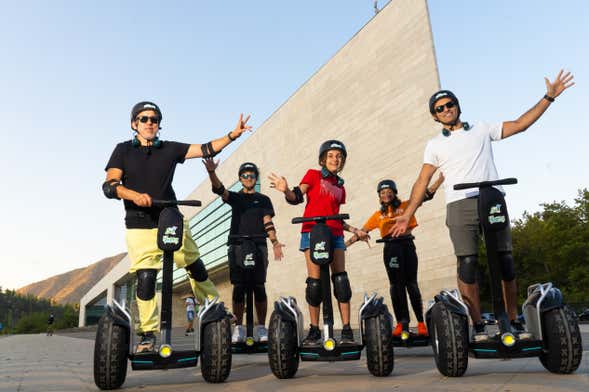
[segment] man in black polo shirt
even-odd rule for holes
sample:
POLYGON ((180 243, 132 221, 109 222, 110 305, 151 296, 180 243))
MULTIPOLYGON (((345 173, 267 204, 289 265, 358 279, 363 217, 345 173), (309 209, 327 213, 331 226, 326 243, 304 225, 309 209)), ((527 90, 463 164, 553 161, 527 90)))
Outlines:
POLYGON ((268 340, 265 322, 267 311, 267 298, 265 288, 266 274, 268 263, 268 252, 265 237, 266 233, 272 243, 275 260, 279 260, 283 257, 282 250, 283 245, 278 241, 272 219, 274 211, 270 198, 256 191, 255 187, 259 172, 257 166, 250 162, 243 163, 239 168, 238 175, 243 188, 238 192, 227 191, 215 173, 218 163, 209 158, 203 161, 210 177, 213 192, 221 196, 223 201, 232 207, 232 216, 230 230, 228 255, 230 271, 230 279, 233 286, 233 312, 236 318, 236 325, 232 338, 233 343, 243 342, 245 338, 245 330, 242 324, 243 320, 246 271, 238 265, 238 258, 241 253, 241 246, 238 239, 231 238, 231 235, 256 235, 261 237, 254 239, 259 259, 253 270, 253 275, 255 306, 258 323, 255 328, 260 343, 268 340))
MULTIPOLYGON (((247 130, 252 130, 247 124, 249 115, 244 120, 242 114, 235 128, 225 136, 204 144, 188 144, 169 141, 163 141, 158 138, 162 116, 160 108, 152 102, 143 101, 135 105, 131 112, 131 128, 137 133, 132 140, 120 143, 116 146, 106 167, 106 180, 103 185, 103 192, 107 198, 124 199, 127 248, 131 264, 130 272, 137 274, 137 303, 139 314, 139 324, 138 333, 143 337, 137 348, 138 352, 153 350, 155 343, 155 333, 159 328, 159 318, 155 293, 156 276, 161 266, 162 252, 157 246, 157 227, 161 208, 152 206, 152 199, 176 200, 172 184, 176 165, 188 159, 200 157, 212 157, 247 130)), ((182 249, 174 253, 174 261, 178 267, 186 268, 194 295, 202 302, 208 296, 218 296, 217 290, 209 279, 195 242, 190 234, 189 225, 185 223, 182 249)))

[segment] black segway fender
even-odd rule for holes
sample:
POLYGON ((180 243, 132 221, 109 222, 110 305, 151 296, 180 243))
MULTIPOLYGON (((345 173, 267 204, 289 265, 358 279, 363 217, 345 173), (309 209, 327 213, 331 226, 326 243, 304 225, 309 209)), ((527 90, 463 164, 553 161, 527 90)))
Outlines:
POLYGON ((205 313, 201 319, 201 327, 203 327, 207 324, 213 322, 218 321, 229 316, 226 310, 223 302, 215 304, 210 308, 208 312, 205 313))
MULTIPOLYGON (((435 303, 439 302, 443 302, 447 308, 449 310, 453 313, 459 314, 463 316, 468 317, 469 313, 465 303, 461 299, 458 290, 455 289, 450 291, 448 290, 443 290, 438 294, 434 298, 435 303)), ((431 308, 427 310, 430 312, 431 308)))
POLYGON ((105 307, 105 317, 111 320, 112 324, 117 325, 123 327, 128 331, 130 331, 130 321, 124 313, 116 306, 108 305, 108 303, 105 307))
POLYGON ((542 340, 542 324, 543 314, 551 310, 558 308, 562 308, 564 305, 563 297, 561 292, 558 288, 554 287, 552 283, 548 282, 543 284, 535 284, 528 287, 528 297, 522 307, 527 330, 540 340, 542 340))

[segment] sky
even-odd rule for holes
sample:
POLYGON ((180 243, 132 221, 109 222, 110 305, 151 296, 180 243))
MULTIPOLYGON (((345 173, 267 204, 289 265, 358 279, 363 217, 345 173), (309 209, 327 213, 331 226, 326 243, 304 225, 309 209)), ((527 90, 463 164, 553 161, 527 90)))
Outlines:
MULTIPOLYGON (((103 169, 116 143, 130 139, 129 111, 136 102, 147 99, 157 102, 164 112, 162 138, 200 144, 232 130, 241 112, 252 113, 252 126, 258 126, 374 16, 373 0, 303 0, 295 2, 244 1, 223 2, 157 1, 49 1, 3 2, 0 17, 0 111, 4 149, 0 161, 3 168, 1 240, 4 250, 0 288, 15 288, 92 263, 125 250, 122 206, 102 196, 103 169)), ((583 0, 560 2, 541 0, 478 2, 464 0, 428 1, 441 85, 460 96, 463 120, 512 121, 536 103, 545 93, 544 77, 553 78, 562 67, 574 73, 576 85, 564 93, 529 131, 493 145, 499 176, 519 178, 520 183, 508 191, 511 218, 521 217, 524 211, 539 211, 539 203, 564 200, 571 204, 579 189, 589 186, 589 173, 585 159, 589 145, 588 122, 581 105, 589 102, 588 75, 589 3, 583 0)), ((206 177, 200 161, 194 160, 177 167, 174 185, 178 197, 185 196, 206 177)), ((221 159, 235 149, 242 139, 222 153, 221 159)))

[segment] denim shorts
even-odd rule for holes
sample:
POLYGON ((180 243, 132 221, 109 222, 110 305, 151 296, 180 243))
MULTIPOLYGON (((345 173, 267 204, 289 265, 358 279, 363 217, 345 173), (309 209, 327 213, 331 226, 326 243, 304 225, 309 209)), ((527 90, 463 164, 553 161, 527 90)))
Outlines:
MULTIPOLYGON (((299 250, 304 252, 306 250, 310 248, 310 232, 301 233, 301 238, 300 243, 299 250)), ((332 244, 334 249, 339 249, 346 250, 345 242, 344 240, 344 236, 334 236, 332 233, 332 244)))
POLYGON ((187 320, 189 321, 193 321, 195 317, 195 312, 191 310, 189 311, 187 311, 187 320))

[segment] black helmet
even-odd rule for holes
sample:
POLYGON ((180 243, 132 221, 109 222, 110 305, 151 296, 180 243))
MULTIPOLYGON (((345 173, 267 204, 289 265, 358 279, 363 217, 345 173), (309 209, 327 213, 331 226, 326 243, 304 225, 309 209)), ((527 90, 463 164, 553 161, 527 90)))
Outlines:
POLYGON ((345 146, 341 141, 335 140, 328 140, 321 144, 320 148, 319 149, 319 160, 321 160, 322 155, 327 152, 327 151, 336 149, 341 151, 344 159, 346 159, 347 155, 347 151, 345 146))
POLYGON ((158 115, 161 123, 162 118, 162 114, 160 109, 155 103, 147 101, 142 101, 133 106, 131 113, 131 121, 134 121, 138 114, 146 110, 151 110, 155 111, 158 115))
POLYGON ((257 166, 253 163, 249 162, 245 162, 240 165, 238 172, 238 176, 241 176, 242 173, 247 172, 254 172, 257 178, 258 176, 259 178, 259 172, 257 166))
POLYGON ((386 189, 392 189, 392 190, 396 195, 398 192, 395 182, 387 179, 388 180, 383 180, 378 183, 377 188, 377 193, 380 193, 381 190, 386 189))
POLYGON ((458 99, 455 95, 455 94, 448 90, 441 90, 432 95, 429 101, 429 109, 431 114, 435 114, 435 103, 439 100, 443 98, 450 98, 458 107, 458 114, 460 117, 460 105, 458 99))

